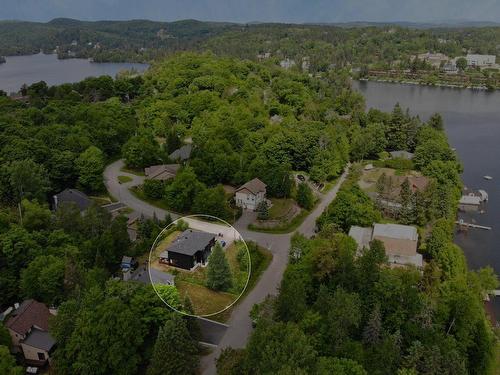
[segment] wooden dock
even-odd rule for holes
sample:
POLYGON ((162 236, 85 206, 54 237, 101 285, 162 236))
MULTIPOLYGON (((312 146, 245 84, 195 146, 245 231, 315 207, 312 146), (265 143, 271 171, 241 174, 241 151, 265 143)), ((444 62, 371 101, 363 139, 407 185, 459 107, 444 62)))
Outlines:
POLYGON ((480 225, 475 224, 471 223, 463 222, 465 221, 462 220, 454 222, 462 227, 473 228, 477 229, 492 230, 492 227, 480 225))

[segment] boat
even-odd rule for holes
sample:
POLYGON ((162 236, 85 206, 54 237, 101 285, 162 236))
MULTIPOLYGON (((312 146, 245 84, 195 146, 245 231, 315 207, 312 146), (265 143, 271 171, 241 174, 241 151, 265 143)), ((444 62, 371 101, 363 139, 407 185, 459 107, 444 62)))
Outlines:
POLYGON ((494 178, 488 175, 486 175, 482 177, 487 180, 491 180, 494 178))

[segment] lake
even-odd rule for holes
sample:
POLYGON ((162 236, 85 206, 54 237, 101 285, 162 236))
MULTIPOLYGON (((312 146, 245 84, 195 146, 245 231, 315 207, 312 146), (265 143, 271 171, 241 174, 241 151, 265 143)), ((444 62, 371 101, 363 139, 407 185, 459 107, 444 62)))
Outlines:
MULTIPOLYGON (((455 148, 464 167, 462 178, 465 186, 472 189, 484 189, 490 194, 485 213, 461 214, 465 221, 493 227, 491 231, 471 228, 467 233, 455 233, 455 241, 464 251, 470 268, 475 269, 488 265, 492 266, 500 276, 500 91, 489 92, 478 90, 447 88, 375 82, 355 81, 352 86, 361 91, 366 99, 367 106, 390 112, 398 101, 403 108, 409 108, 412 114, 419 115, 422 120, 426 120, 435 112, 441 113, 444 119, 446 131, 451 145, 455 148), (494 180, 488 181, 483 178, 484 174, 492 176, 494 180)), ((495 298, 495 308, 497 320, 500 316, 500 298, 495 298)))
POLYGON ((43 80, 49 85, 56 85, 66 83, 78 82, 88 77, 95 76, 108 75, 113 77, 119 72, 123 70, 129 70, 133 68, 140 72, 144 71, 148 68, 148 64, 130 63, 93 63, 86 59, 71 59, 59 60, 56 55, 35 54, 37 55, 18 56, 6 57, 6 63, 0 65, 0 89, 8 93, 17 92, 24 83, 31 84, 43 80))

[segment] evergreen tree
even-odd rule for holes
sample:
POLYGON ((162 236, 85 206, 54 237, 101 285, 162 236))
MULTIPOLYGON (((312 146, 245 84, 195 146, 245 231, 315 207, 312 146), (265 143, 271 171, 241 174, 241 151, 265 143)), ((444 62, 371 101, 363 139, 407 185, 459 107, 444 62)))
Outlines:
POLYGON ((302 207, 308 210, 312 208, 314 204, 314 197, 311 189, 307 183, 303 182, 298 185, 297 194, 297 203, 302 207))
POLYGON ((256 209, 257 213, 257 218, 260 220, 267 220, 269 217, 269 211, 268 204, 266 200, 262 200, 258 205, 256 209))
POLYGON ((224 252, 221 245, 218 242, 214 247, 211 254, 208 259, 207 276, 207 287, 213 290, 220 291, 226 291, 232 287, 232 277, 230 268, 224 252))
POLYGON ((147 371, 147 375, 160 375, 195 374, 198 366, 197 348, 195 343, 190 335, 185 322, 179 315, 174 314, 171 319, 167 320, 163 327, 160 327, 153 351, 152 357, 147 371))
POLYGON ((382 334, 382 323, 381 318, 380 305, 376 304, 371 313, 367 324, 364 329, 363 334, 363 342, 368 345, 377 345, 380 341, 382 334))
POLYGON ((444 129, 444 125, 442 116, 438 113, 434 113, 430 118, 428 122, 429 125, 435 129, 440 131, 444 129))
POLYGON ((414 213, 415 211, 415 206, 414 195, 410 188, 409 178, 406 178, 401 185, 400 192, 400 201, 401 205, 400 218, 403 224, 409 224, 415 221, 414 213))

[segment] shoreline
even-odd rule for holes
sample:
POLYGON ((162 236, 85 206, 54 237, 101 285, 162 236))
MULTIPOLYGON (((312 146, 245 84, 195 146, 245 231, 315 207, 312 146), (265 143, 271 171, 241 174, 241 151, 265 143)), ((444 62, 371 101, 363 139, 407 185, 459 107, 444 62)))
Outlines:
POLYGON ((376 82, 396 84, 404 85, 408 85, 428 87, 441 87, 455 89, 465 89, 483 91, 492 92, 500 90, 500 88, 490 89, 485 86, 464 86, 451 84, 441 83, 430 84, 417 81, 409 80, 404 80, 376 78, 357 78, 359 79, 352 78, 352 80, 360 82, 376 82))

